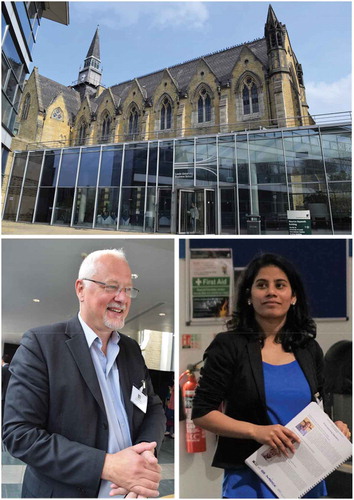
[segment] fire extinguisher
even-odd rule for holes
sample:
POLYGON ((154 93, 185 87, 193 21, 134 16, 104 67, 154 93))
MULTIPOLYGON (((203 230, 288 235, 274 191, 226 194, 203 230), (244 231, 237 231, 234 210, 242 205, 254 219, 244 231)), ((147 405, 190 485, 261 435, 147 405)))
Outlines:
POLYGON ((187 381, 182 386, 182 395, 186 417, 186 451, 189 453, 206 452, 206 438, 204 429, 201 428, 195 425, 191 417, 192 411, 192 403, 197 385, 197 380, 194 373, 197 370, 196 365, 189 365, 187 370, 180 375, 180 382, 184 376, 187 376, 187 381))

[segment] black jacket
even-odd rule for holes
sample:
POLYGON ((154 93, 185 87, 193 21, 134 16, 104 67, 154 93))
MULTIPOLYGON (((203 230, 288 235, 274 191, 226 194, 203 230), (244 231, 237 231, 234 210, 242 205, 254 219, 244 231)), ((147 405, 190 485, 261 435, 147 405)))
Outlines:
MULTIPOLYGON (((70 321, 33 329, 25 334, 10 366, 12 374, 7 392, 4 419, 4 441, 11 454, 28 464, 23 483, 22 497, 58 498, 97 497, 100 485, 100 478, 108 443, 108 422, 100 387, 87 342, 78 318, 76 317, 70 321)), ((154 393, 149 374, 138 344, 127 336, 120 334, 120 351, 117 358, 121 390, 123 394, 133 444, 156 441, 160 447, 165 429, 165 418, 161 401, 154 393), (140 387, 145 379, 148 399, 147 410, 145 414, 130 401, 132 386, 140 387)))
MULTIPOLYGON (((201 376, 193 403, 192 418, 202 417, 211 411, 219 409, 222 402, 224 413, 234 419, 253 423, 259 425, 270 425, 271 423, 267 415, 263 372, 260 342, 253 337, 233 332, 219 333, 204 353, 204 366, 201 370, 201 376)), ((252 453, 258 449, 260 444, 253 440, 219 437, 216 451, 212 465, 223 468, 234 468, 244 464, 244 460, 252 453)), ((323 354, 321 348, 315 340, 311 340, 305 348, 296 348, 294 354, 309 384, 313 401, 316 393, 322 394, 323 378, 323 354)))

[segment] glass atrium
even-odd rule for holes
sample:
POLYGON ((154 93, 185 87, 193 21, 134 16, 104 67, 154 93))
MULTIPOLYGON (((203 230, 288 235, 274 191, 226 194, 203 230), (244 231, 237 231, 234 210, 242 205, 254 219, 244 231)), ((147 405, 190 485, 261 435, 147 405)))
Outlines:
POLYGON ((351 230, 351 124, 347 124, 264 130, 162 140, 20 152, 15 154, 6 197, 3 218, 11 221, 153 233, 192 234, 247 234, 249 215, 260 217, 260 230, 262 234, 288 234, 287 210, 310 210, 312 234, 349 234, 351 230))

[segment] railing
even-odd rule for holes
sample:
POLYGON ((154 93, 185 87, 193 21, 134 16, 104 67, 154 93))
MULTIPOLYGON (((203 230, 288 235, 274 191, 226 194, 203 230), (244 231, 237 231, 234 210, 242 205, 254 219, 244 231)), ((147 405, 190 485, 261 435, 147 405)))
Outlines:
POLYGON ((342 112, 309 116, 302 116, 286 118, 281 118, 269 120, 254 120, 244 121, 232 124, 222 124, 214 125, 200 124, 192 128, 176 129, 148 132, 139 132, 132 134, 127 133, 113 136, 109 138, 105 137, 85 138, 32 143, 27 144, 26 149, 29 150, 87 146, 99 144, 118 143, 127 142, 179 138, 186 138, 194 136, 225 134, 235 132, 243 132, 269 130, 285 128, 295 128, 302 127, 347 124, 352 122, 352 111, 342 112))

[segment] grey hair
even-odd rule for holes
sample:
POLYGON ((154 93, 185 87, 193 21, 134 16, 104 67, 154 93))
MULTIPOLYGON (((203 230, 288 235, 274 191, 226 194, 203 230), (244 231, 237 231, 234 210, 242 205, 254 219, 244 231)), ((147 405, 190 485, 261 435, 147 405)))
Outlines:
POLYGON ((101 250, 94 251, 87 255, 83 261, 79 269, 78 279, 91 278, 95 274, 96 270, 96 266, 97 260, 106 255, 110 255, 115 257, 118 259, 122 260, 127 263, 127 260, 123 249, 107 249, 101 250))

